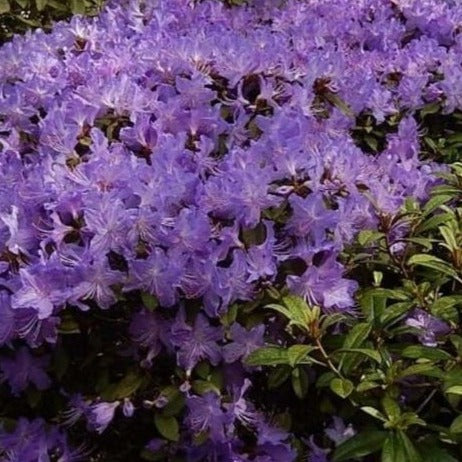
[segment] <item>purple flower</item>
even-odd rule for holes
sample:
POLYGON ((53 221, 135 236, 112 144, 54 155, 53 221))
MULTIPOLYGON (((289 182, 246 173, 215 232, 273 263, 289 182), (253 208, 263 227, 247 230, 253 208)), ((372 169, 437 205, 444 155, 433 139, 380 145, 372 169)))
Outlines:
POLYGON ((38 313, 32 308, 28 308, 24 309, 18 309, 14 310, 15 320, 15 329, 18 337, 23 339, 33 348, 40 346, 45 342, 52 344, 56 343, 58 334, 57 329, 61 321, 59 317, 55 316, 51 316, 45 319, 40 319, 38 313))
POLYGON ((251 247, 248 249, 247 256, 248 268, 249 276, 246 282, 254 282, 261 278, 264 279, 272 279, 276 273, 277 269, 275 251, 276 250, 275 245, 276 241, 273 226, 270 222, 265 222, 265 226, 267 235, 264 243, 260 245, 251 247))
POLYGON ((12 252, 17 254, 20 252, 27 253, 37 245, 36 236, 36 230, 31 226, 30 219, 26 218, 26 214, 24 211, 20 211, 17 206, 13 205, 11 207, 11 213, 0 213, 0 221, 8 228, 9 236, 5 243, 6 247, 12 252))
POLYGON ((307 298, 311 304, 319 305, 328 310, 337 309, 351 309, 355 303, 353 297, 358 285, 355 281, 342 278, 343 272, 343 268, 336 260, 336 254, 330 253, 319 266, 314 265, 310 266, 301 276, 289 276, 287 281, 290 289, 296 293, 307 298))
POLYGON ((162 449, 162 448, 166 443, 166 441, 162 439, 158 438, 156 438, 151 440, 150 440, 146 446, 146 450, 147 449, 152 452, 156 453, 162 449))
POLYGON ((293 197, 290 202, 293 209, 293 215, 288 223, 288 227, 294 235, 301 237, 311 236, 316 243, 323 239, 325 234, 326 230, 334 228, 338 220, 338 212, 326 209, 324 204, 323 197, 320 193, 313 193, 304 199, 298 196, 293 197))
POLYGON ((317 446, 314 440, 314 436, 311 436, 308 441, 307 444, 309 448, 309 452, 308 459, 309 462, 329 462, 327 455, 329 451, 321 448, 322 447, 317 446))
POLYGON ((330 427, 326 428, 325 433, 332 442, 337 446, 341 444, 348 439, 354 436, 356 432, 350 423, 347 427, 344 422, 340 417, 334 416, 332 424, 330 427))
POLYGON ((176 289, 180 282, 182 271, 178 261, 174 261, 166 255, 164 251, 159 248, 155 248, 146 260, 133 260, 130 264, 130 277, 131 283, 127 284, 127 289, 136 288, 141 288, 150 293, 155 294, 162 306, 172 306, 178 301, 178 295, 176 289))
POLYGON ((70 397, 67 409, 62 413, 62 424, 65 426, 71 426, 75 424, 83 417, 89 414, 91 409, 91 405, 89 401, 84 399, 79 393, 70 397))
POLYGON ((123 402, 123 409, 122 407, 123 415, 126 417, 131 417, 133 416, 135 411, 135 407, 131 401, 127 398, 125 398, 123 402))
POLYGON ((119 406, 120 402, 118 400, 113 402, 102 402, 96 403, 90 406, 86 414, 88 422, 88 426, 95 431, 100 434, 106 429, 112 420, 113 420, 116 408, 119 406))
POLYGON ((288 438, 288 433, 282 429, 278 427, 267 422, 264 418, 260 417, 257 423, 256 429, 257 429, 258 444, 262 445, 267 444, 276 445, 284 441, 288 438))
POLYGON ((193 326, 186 323, 183 310, 180 310, 178 315, 171 327, 171 343, 177 347, 177 352, 178 364, 190 372, 199 361, 207 358, 213 365, 217 365, 221 360, 222 356, 221 349, 217 342, 222 339, 222 327, 212 327, 207 318, 202 313, 197 316, 193 326))
POLYGON ((15 331, 15 322, 14 311, 11 307, 11 303, 10 296, 6 291, 0 291, 0 346, 10 341, 14 337, 15 331))
POLYGON ((121 272, 112 270, 109 265, 106 257, 102 259, 89 262, 82 262, 78 268, 81 273, 80 275, 81 279, 72 289, 71 301, 84 310, 89 309, 79 300, 92 300, 96 302, 100 308, 104 309, 108 308, 117 300, 111 287, 124 280, 124 276, 121 272))
MULTIPOLYGON (((123 248, 128 231, 133 221, 134 216, 133 212, 126 210, 123 204, 120 200, 110 200, 106 199, 96 203, 96 207, 85 210, 85 222, 86 224, 85 231, 92 234, 90 246, 90 250, 100 255, 108 252, 111 250, 117 251, 123 248)), ((103 185, 104 189, 109 186, 103 185)))
POLYGON ((146 156, 150 156, 151 153, 157 141, 157 133, 151 121, 151 116, 144 114, 139 114, 136 119, 133 127, 123 128, 120 132, 120 139, 132 150, 146 156))
POLYGON ((0 357, 0 369, 1 373, 0 378, 1 382, 8 382, 11 390, 14 395, 18 395, 25 390, 30 383, 34 384, 38 390, 46 390, 51 384, 51 380, 44 370, 49 365, 49 356, 44 356, 36 357, 31 355, 28 348, 22 346, 16 353, 13 358, 5 357, 0 357))
POLYGON ((66 274, 65 269, 56 265, 51 264, 49 265, 40 265, 30 266, 26 269, 24 268, 19 271, 22 286, 12 297, 12 308, 16 309, 23 308, 32 308, 37 311, 37 315, 39 319, 44 319, 50 317, 54 310, 54 308, 64 304, 68 298, 69 290, 66 286, 66 282, 65 278, 66 274))
POLYGON ((451 329, 445 322, 429 314, 425 311, 421 309, 415 309, 411 315, 405 321, 406 325, 416 328, 420 333, 418 337, 421 343, 426 346, 433 347, 437 346, 437 337, 448 334, 451 329))
POLYGON ((30 421, 24 418, 20 418, 12 432, 8 432, 2 428, 0 430, 0 452, 5 462, 49 462, 51 454, 58 454, 60 462, 74 462, 88 460, 89 453, 83 447, 79 448, 72 448, 68 443, 66 435, 57 427, 47 426, 43 420, 37 419, 30 421))
POLYGON ((251 299, 252 291, 252 286, 249 286, 247 272, 248 266, 244 252, 238 249, 232 253, 233 259, 231 265, 227 268, 218 268, 218 282, 218 286, 214 289, 221 298, 223 302, 223 308, 227 307, 236 300, 247 300, 251 299))
POLYGON ((134 342, 135 342, 142 347, 148 349, 147 358, 142 362, 149 367, 152 363, 152 359, 156 357, 161 350, 163 344, 169 344, 168 334, 169 324, 157 314, 144 310, 134 314, 129 329, 130 335, 134 342))
POLYGON ((230 331, 232 342, 223 347, 223 357, 226 363, 231 363, 237 361, 240 359, 244 359, 253 351, 264 344, 263 338, 265 330, 265 325, 260 325, 248 330, 246 329, 238 323, 234 323, 230 328, 230 331))
POLYGON ((253 406, 249 401, 244 398, 244 395, 250 386, 252 385, 250 379, 245 379, 243 385, 240 387, 234 387, 232 395, 232 402, 224 405, 224 406, 228 411, 231 416, 239 421, 244 425, 248 427, 252 427, 256 424, 258 419, 258 415, 253 406))
POLYGON ((194 433, 209 432, 209 436, 213 442, 225 441, 225 437, 227 425, 231 423, 229 414, 222 409, 220 397, 216 394, 212 392, 208 392, 201 396, 192 396, 187 399, 188 414, 186 420, 191 429, 194 433))

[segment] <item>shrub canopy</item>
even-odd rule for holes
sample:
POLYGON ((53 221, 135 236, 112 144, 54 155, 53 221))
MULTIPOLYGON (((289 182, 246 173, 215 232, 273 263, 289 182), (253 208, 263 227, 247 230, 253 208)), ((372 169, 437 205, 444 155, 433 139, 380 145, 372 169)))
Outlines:
MULTIPOLYGON (((450 172, 440 161, 458 159, 462 83, 461 7, 430 0, 292 1, 277 5, 268 0, 230 9, 218 2, 191 4, 183 0, 111 3, 97 19, 78 17, 56 24, 50 34, 38 30, 4 44, 0 53, 0 325, 3 430, 0 447, 6 461, 136 460, 291 461, 308 454, 311 462, 334 460, 362 460, 384 446, 383 461, 418 461, 421 456, 412 441, 432 447, 452 460, 448 426, 457 415, 457 400, 459 375, 450 383, 442 371, 460 374, 456 335, 446 349, 438 349, 457 328, 461 258, 435 245, 434 228, 443 223, 439 206, 457 199, 459 171, 450 172), (423 432, 426 386, 446 404, 428 418, 434 428, 423 432), (454 298, 438 302, 452 312, 432 310, 430 305, 446 295, 454 298), (429 205, 424 205, 433 186, 438 186, 429 205), (421 249, 436 249, 432 258, 421 249)), ((444 217, 453 221, 452 235, 458 236, 458 215, 444 217)))

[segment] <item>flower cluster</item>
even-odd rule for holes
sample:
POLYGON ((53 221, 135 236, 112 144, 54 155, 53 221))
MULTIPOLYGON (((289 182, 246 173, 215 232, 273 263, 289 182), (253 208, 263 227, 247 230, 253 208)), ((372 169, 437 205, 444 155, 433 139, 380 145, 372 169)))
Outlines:
MULTIPOLYGON (((242 364, 245 358, 268 339, 283 343, 285 327, 272 317, 265 323, 251 312, 267 294, 287 289, 326 313, 355 312, 356 281, 348 278, 339 256, 361 230, 374 228, 398 211, 408 196, 425 200, 441 166, 419 159, 421 133, 416 111, 435 104, 448 114, 461 107, 462 8, 432 0, 386 0, 285 2, 257 1, 251 6, 228 9, 220 2, 189 3, 185 0, 161 0, 157 2, 114 2, 96 19, 78 17, 56 24, 51 34, 39 31, 15 38, 0 49, 0 340, 0 380, 13 396, 36 390, 58 394, 57 418, 102 434, 120 411, 126 419, 143 421, 152 410, 161 410, 158 427, 162 440, 143 441, 147 452, 178 451, 190 460, 255 461, 295 461, 296 451, 284 426, 244 397, 256 369, 242 364), (82 382, 65 361, 81 366, 128 368, 82 382), (385 124, 391 128, 367 148, 358 134, 363 120, 371 121, 370 131, 385 124), (178 428, 177 413, 165 409, 178 401, 183 418, 178 428), (206 390, 192 384, 194 374, 203 375, 206 390), (207 381, 218 370, 224 386, 207 381), (107 317, 117 326, 96 327, 107 317), (73 334, 83 346, 71 348, 73 334), (235 317, 241 306, 247 315, 235 317)), ((27 460, 15 439, 23 426, 43 427, 43 423, 20 421, 14 434, 0 438, 5 460, 27 460)), ((47 451, 49 439, 64 447, 60 436, 36 436, 47 444, 26 451, 47 451)), ((425 345, 434 344, 434 335, 425 335, 425 345)), ((56 461, 77 460, 62 453, 56 461)), ((422 324, 420 313, 408 325, 422 324)), ((315 458, 316 445, 305 439, 315 458)))

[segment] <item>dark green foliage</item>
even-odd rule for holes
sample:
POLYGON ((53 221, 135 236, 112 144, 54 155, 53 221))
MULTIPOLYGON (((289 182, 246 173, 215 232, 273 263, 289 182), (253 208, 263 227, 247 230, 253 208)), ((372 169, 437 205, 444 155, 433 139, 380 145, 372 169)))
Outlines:
POLYGON ((100 10, 105 0, 68 0, 64 1, 54 0, 0 0, 0 44, 4 42, 14 34, 19 33, 23 33, 28 30, 38 28, 49 29, 54 21, 62 20, 67 18, 74 14, 96 15, 100 10))

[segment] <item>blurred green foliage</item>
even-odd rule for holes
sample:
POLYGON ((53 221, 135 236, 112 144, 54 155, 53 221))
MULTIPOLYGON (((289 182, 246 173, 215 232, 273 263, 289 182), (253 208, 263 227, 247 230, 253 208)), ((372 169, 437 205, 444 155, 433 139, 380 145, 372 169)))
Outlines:
POLYGON ((97 15, 105 1, 103 0, 68 0, 64 1, 54 0, 0 0, 0 44, 6 41, 15 33, 23 33, 29 29, 38 28, 49 29, 54 21, 65 19, 74 14, 97 15))

